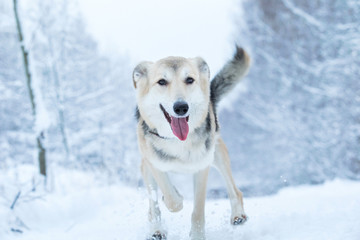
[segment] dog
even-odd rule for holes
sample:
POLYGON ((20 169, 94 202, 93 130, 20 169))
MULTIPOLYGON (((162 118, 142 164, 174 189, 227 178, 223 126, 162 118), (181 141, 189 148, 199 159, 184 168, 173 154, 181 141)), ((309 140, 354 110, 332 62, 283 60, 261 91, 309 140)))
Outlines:
POLYGON ((133 71, 133 83, 136 90, 136 97, 137 101, 136 116, 138 122, 137 133, 139 148, 142 157, 141 168, 143 180, 149 195, 149 209, 150 239, 161 240, 166 239, 166 232, 161 225, 161 216, 158 204, 157 190, 158 186, 163 194, 163 201, 169 211, 174 212, 180 211, 183 206, 183 198, 171 182, 168 175, 169 172, 180 172, 193 174, 194 182, 194 206, 191 221, 190 239, 205 239, 205 221, 204 210, 206 195, 206 189, 209 167, 213 166, 218 170, 225 180, 232 211, 231 216, 231 223, 235 225, 243 224, 248 218, 244 211, 243 204, 243 194, 236 186, 231 172, 228 151, 220 135, 220 130, 217 118, 216 109, 219 102, 248 72, 250 65, 250 56, 243 48, 236 46, 236 51, 232 59, 228 61, 211 82, 208 64, 201 58, 168 57, 154 62, 145 61, 138 64, 133 71))

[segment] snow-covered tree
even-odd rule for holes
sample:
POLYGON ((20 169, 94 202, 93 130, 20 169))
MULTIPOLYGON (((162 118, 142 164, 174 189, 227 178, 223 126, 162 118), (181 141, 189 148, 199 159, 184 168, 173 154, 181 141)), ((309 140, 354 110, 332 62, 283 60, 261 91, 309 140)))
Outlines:
POLYGON ((32 113, 34 120, 35 124, 36 144, 38 152, 38 157, 39 170, 40 174, 46 177, 47 175, 46 149, 43 142, 44 136, 44 130, 45 130, 40 122, 42 122, 39 105, 40 105, 41 98, 37 95, 33 78, 30 68, 31 61, 30 63, 29 53, 25 44, 23 29, 23 26, 21 22, 20 17, 18 10, 18 4, 17 0, 13 0, 14 17, 15 17, 16 26, 20 48, 23 61, 23 65, 26 79, 26 84, 28 91, 28 95, 30 100, 32 113))
MULTIPOLYGON (((50 1, 34 1, 28 5, 19 4, 25 38, 25 45, 29 49, 31 64, 31 75, 37 80, 35 85, 42 97, 42 107, 46 113, 47 127, 44 132, 46 137, 45 142, 50 166, 60 164, 67 167, 76 167, 82 169, 104 170, 117 178, 137 180, 138 162, 135 129, 133 94, 131 82, 131 69, 126 58, 122 57, 105 57, 98 49, 96 42, 89 34, 75 3, 64 0, 52 0, 50 1)), ((0 75, 1 79, 0 88, 4 94, 0 94, 1 101, 0 113, 5 122, 1 126, 3 133, 0 137, 0 147, 3 151, 0 157, 5 159, 0 167, 9 167, 9 163, 32 163, 32 152, 35 146, 28 141, 24 132, 31 133, 34 129, 31 125, 31 106, 25 105, 26 88, 23 71, 20 67, 22 63, 17 37, 16 26, 14 15, 7 12, 13 9, 8 4, 0 5, 1 21, 0 37, 1 41, 0 54, 0 75)))
POLYGON ((239 26, 238 41, 250 48, 253 59, 253 65, 247 80, 247 91, 240 96, 234 104, 234 110, 224 110, 220 116, 222 122, 224 122, 223 132, 230 147, 231 156, 239 178, 253 194, 271 192, 284 185, 306 183, 318 183, 335 177, 360 178, 360 67, 360 2, 350 0, 331 0, 311 1, 289 0, 257 0, 255 1, 242 1, 243 15, 236 21, 239 26))
POLYGON ((13 168, 17 163, 14 159, 21 159, 21 162, 32 163, 32 151, 29 151, 30 148, 35 148, 35 143, 33 133, 33 119, 31 113, 31 107, 28 95, 21 52, 19 47, 18 34, 16 28, 12 1, 0 2, 0 123, 0 167, 13 168))

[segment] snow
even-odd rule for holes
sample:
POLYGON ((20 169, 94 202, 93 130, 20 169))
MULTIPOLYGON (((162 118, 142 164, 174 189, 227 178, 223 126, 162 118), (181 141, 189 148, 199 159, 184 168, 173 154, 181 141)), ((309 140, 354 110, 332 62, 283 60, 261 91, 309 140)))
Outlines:
MULTIPOLYGON (((19 239, 40 240, 86 239, 90 240, 109 239, 146 239, 147 229, 147 194, 144 187, 131 187, 120 184, 104 184, 104 181, 99 181, 98 176, 77 171, 57 168, 53 192, 33 192, 33 198, 19 199, 12 211, 9 207, 13 199, 6 199, 0 198, 0 239, 5 240, 19 239), (11 228, 22 231, 22 233, 10 232, 11 228)), ((275 195, 255 198, 245 198, 245 209, 250 218, 246 225, 233 227, 229 224, 230 206, 228 199, 207 199, 206 206, 206 228, 207 240, 230 239, 251 239, 282 240, 310 239, 353 240, 360 239, 360 182, 338 179, 321 185, 292 187, 284 189, 275 195)), ((168 239, 189 239, 190 221, 192 206, 191 198, 186 198, 184 204, 184 209, 178 213, 169 213, 161 202, 163 220, 168 231, 168 239)), ((0 176, 1 183, 12 183, 15 173, 10 171, 0 176)), ((30 166, 20 166, 19 170, 24 173, 21 182, 28 182, 26 176, 31 177, 30 166)), ((7 191, 7 196, 16 196, 16 191, 5 189, 8 185, 0 185, 1 191, 7 191)))
POLYGON ((290 9, 294 14, 301 17, 306 20, 309 24, 313 25, 319 28, 323 28, 324 26, 315 18, 310 15, 304 11, 295 6, 294 4, 287 0, 283 0, 284 5, 290 9))

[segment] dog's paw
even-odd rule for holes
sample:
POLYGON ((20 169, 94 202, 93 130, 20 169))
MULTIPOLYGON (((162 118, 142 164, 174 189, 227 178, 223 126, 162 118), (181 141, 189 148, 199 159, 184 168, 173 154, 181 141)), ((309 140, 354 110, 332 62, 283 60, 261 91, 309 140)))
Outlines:
POLYGON ((161 231, 157 231, 147 240, 164 240, 168 239, 166 238, 166 234, 164 233, 159 232, 161 231))
POLYGON ((248 219, 247 215, 243 214, 241 215, 240 216, 240 217, 237 216, 232 219, 232 224, 235 225, 240 225, 245 223, 248 219))

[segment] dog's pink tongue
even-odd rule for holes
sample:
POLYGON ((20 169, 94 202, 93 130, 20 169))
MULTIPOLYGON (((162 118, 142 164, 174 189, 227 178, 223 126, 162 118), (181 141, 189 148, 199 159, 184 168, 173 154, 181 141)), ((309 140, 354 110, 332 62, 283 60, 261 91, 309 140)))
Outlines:
POLYGON ((174 134, 176 136, 182 141, 186 140, 189 131, 188 122, 187 124, 186 118, 178 118, 171 116, 171 127, 174 134))

